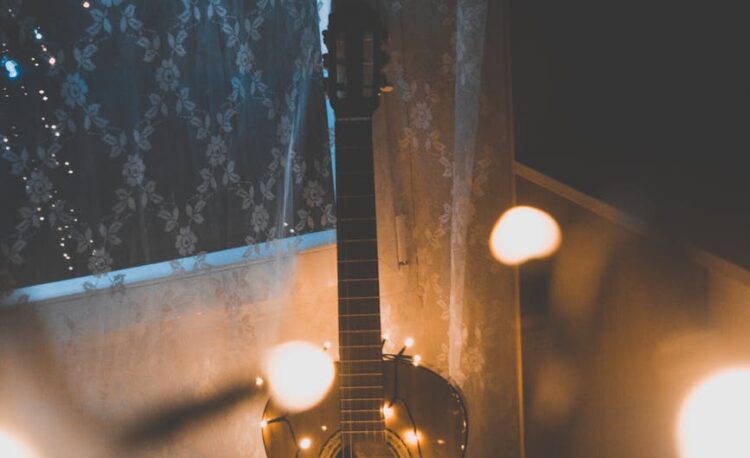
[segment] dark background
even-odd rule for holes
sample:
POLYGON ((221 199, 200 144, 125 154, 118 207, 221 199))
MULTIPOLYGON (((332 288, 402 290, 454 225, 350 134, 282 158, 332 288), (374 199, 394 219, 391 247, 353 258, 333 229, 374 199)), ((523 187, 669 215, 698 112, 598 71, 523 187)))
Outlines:
POLYGON ((750 267, 750 183, 746 157, 750 151, 750 89, 747 67, 749 38, 747 18, 737 2, 639 2, 568 0, 511 0, 512 60, 517 159, 569 185, 641 217, 670 238, 684 240, 746 267, 750 267))

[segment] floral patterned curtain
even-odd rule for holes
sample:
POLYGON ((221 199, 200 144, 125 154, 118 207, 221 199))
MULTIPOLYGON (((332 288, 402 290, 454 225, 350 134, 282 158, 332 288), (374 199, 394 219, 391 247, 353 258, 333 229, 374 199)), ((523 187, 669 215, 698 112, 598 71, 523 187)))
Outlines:
POLYGON ((514 270, 500 265, 490 257, 487 243, 494 221, 514 202, 513 147, 508 46, 508 13, 506 1, 492 0, 377 0, 389 31, 391 59, 387 74, 396 91, 384 97, 376 116, 376 177, 380 238, 391 242, 381 249, 381 274, 384 278, 383 321, 388 333, 397 336, 396 343, 413 334, 423 361, 454 381, 465 394, 469 415, 468 457, 522 457, 520 416, 519 369, 520 355, 516 282, 514 270), (405 247, 409 263, 400 266, 395 260, 398 243, 405 247), (403 232, 393 223, 399 215, 405 222, 403 232))
POLYGON ((0 142, 3 147, 0 171, 0 267, 9 286, 30 285, 113 270, 251 244, 332 226, 332 184, 320 62, 317 5, 314 0, 176 0, 172 1, 116 0, 67 1, 1 0, 3 58, 17 62, 20 76, 0 78, 0 142))

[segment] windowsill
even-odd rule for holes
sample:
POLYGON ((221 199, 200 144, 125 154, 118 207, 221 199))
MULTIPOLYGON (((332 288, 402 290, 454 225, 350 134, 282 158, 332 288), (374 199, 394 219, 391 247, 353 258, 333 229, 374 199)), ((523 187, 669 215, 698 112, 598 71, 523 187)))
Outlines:
POLYGON ((229 268, 244 264, 262 262, 291 253, 295 254, 335 243, 336 237, 336 230, 327 230, 255 245, 243 246, 206 254, 200 261, 194 256, 113 271, 99 276, 92 275, 25 287, 15 290, 0 301, 0 306, 7 306, 30 302, 37 303, 109 289, 113 287, 124 287, 155 282, 179 275, 197 275, 210 271, 229 268), (179 268, 172 267, 174 263, 179 263, 179 268))

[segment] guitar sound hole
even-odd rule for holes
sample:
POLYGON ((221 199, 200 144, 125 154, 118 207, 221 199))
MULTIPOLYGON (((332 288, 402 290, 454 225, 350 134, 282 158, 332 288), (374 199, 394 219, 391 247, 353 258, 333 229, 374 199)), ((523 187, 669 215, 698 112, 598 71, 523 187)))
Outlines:
POLYGON ((342 438, 340 433, 334 435, 324 449, 320 457, 327 458, 410 458, 412 457, 406 445, 399 436, 390 430, 386 429, 385 434, 385 443, 374 444, 360 443, 353 446, 343 445, 341 441, 342 438))

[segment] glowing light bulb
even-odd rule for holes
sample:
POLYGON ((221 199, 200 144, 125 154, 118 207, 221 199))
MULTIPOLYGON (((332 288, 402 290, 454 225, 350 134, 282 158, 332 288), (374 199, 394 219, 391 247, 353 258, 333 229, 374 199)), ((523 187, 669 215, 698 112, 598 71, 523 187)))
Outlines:
POLYGON ((82 4, 83 8, 89 9, 88 8, 90 7, 90 3, 87 1, 83 1, 82 4))
POLYGON ((382 409, 385 421, 386 420, 388 420, 394 416, 393 408, 386 404, 385 404, 382 409))
POLYGON ((26 444, 16 437, 5 431, 0 430, 0 455, 4 458, 36 458, 38 455, 26 444))
POLYGON ((264 384, 264 380, 262 377, 258 376, 257 376, 255 380, 255 385, 259 387, 263 385, 264 384))
POLYGON ((412 360, 412 364, 415 366, 419 366, 419 363, 420 365, 422 359, 420 355, 417 354, 413 356, 412 360))
POLYGON ((309 449, 312 443, 311 439, 307 437, 300 439, 299 445, 300 449, 304 450, 309 449))
POLYGON ((266 376, 273 399, 288 410, 293 412, 309 409, 322 400, 330 388, 334 379, 334 366, 330 356, 316 345, 299 341, 294 341, 277 346, 269 351, 266 356, 266 376))
POLYGON ((417 430, 410 430, 412 429, 408 430, 404 433, 404 439, 408 445, 416 446, 420 441, 421 439, 421 433, 417 430))
POLYGON ((516 206, 507 211, 499 218, 492 231, 489 242, 491 252, 498 261, 508 265, 517 265, 532 259, 545 257, 554 253, 560 245, 561 237, 559 225, 550 215, 539 209, 527 206, 516 206))
POLYGON ((677 431, 678 446, 681 458, 738 458, 750 456, 750 390, 750 368, 736 368, 723 371, 708 378, 702 382, 691 392, 681 408, 677 431))
POLYGON ((48 63, 53 66, 55 65, 56 61, 55 57, 51 57, 48 59, 48 63))
POLYGON ((405 338, 404 345, 406 348, 410 348, 414 345, 415 341, 412 337, 405 338))
POLYGON ((2 64, 7 74, 8 78, 13 79, 17 78, 20 73, 18 63, 14 60, 6 57, 2 57, 2 64))
POLYGON ((268 422, 265 420, 261 420, 259 423, 260 428, 263 429, 267 427, 268 426, 268 422))

